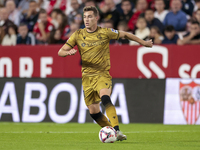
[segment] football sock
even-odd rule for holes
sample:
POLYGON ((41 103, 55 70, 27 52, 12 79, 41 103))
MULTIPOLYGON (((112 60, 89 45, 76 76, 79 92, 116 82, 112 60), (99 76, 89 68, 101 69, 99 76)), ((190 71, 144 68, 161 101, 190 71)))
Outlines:
POLYGON ((113 126, 111 124, 105 116, 105 115, 100 112, 95 114, 90 114, 91 117, 102 127, 109 126, 113 126))
POLYGON ((106 113, 112 125, 112 127, 116 127, 117 128, 119 131, 119 126, 118 117, 116 113, 116 111, 115 107, 112 103, 109 96, 107 95, 103 95, 101 98, 101 100, 102 102, 105 107, 106 111, 106 113), (115 126, 118 126, 118 129, 117 127, 115 126))

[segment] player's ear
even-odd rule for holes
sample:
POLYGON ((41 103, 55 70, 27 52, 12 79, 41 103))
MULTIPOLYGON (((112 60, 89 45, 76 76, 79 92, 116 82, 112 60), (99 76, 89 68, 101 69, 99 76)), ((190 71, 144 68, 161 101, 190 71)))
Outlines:
POLYGON ((100 17, 99 16, 98 14, 96 17, 97 22, 98 21, 100 17))

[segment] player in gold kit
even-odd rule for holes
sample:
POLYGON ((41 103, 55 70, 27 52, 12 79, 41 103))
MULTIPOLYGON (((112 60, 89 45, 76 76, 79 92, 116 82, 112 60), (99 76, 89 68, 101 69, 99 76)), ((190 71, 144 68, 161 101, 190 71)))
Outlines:
POLYGON ((76 54, 77 50, 72 48, 77 45, 82 61, 82 83, 84 92, 84 96, 85 102, 89 110, 91 116, 101 127, 108 126, 112 126, 117 132, 117 140, 125 140, 128 138, 119 130, 119 126, 118 117, 115 108, 110 99, 111 92, 112 86, 112 78, 109 73, 110 67, 110 62, 109 41, 112 39, 126 38, 137 42, 144 46, 148 47, 152 47, 153 44, 151 40, 147 41, 142 40, 130 33, 116 30, 108 28, 102 28, 96 25, 99 17, 99 13, 95 6, 88 6, 83 9, 84 15, 83 14, 85 27, 84 29, 80 29, 74 32, 68 40, 62 47, 59 51, 58 55, 63 57, 76 54), (101 113, 100 108, 100 101, 105 107, 106 113, 110 121, 101 113))

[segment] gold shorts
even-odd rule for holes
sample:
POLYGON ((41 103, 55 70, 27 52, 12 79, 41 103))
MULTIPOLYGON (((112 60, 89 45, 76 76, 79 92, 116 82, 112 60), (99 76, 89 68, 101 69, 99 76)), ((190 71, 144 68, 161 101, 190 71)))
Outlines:
POLYGON ((108 71, 106 72, 95 74, 87 74, 83 73, 82 76, 82 82, 84 95, 85 103, 87 106, 92 104, 94 103, 98 103, 102 100, 101 99, 99 95, 100 90, 105 88, 110 89, 112 89, 112 78, 109 73, 108 71))

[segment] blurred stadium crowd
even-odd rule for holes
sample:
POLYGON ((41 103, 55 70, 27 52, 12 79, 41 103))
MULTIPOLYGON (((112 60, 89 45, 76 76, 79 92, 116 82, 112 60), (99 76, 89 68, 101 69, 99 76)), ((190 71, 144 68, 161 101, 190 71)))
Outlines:
MULTIPOLYGON (((80 28, 84 28, 83 17, 82 18, 84 6, 96 6, 100 13, 99 25, 103 27, 112 28, 133 33, 140 38, 145 40, 148 39, 152 39, 155 44, 176 44, 180 45, 189 44, 200 44, 200 0, 0 0, 0 45, 13 45, 24 44, 28 45, 47 44, 63 44, 73 33, 75 31, 80 28)), ((109 44, 122 44, 137 45, 137 43, 126 39, 111 40, 109 44)))

